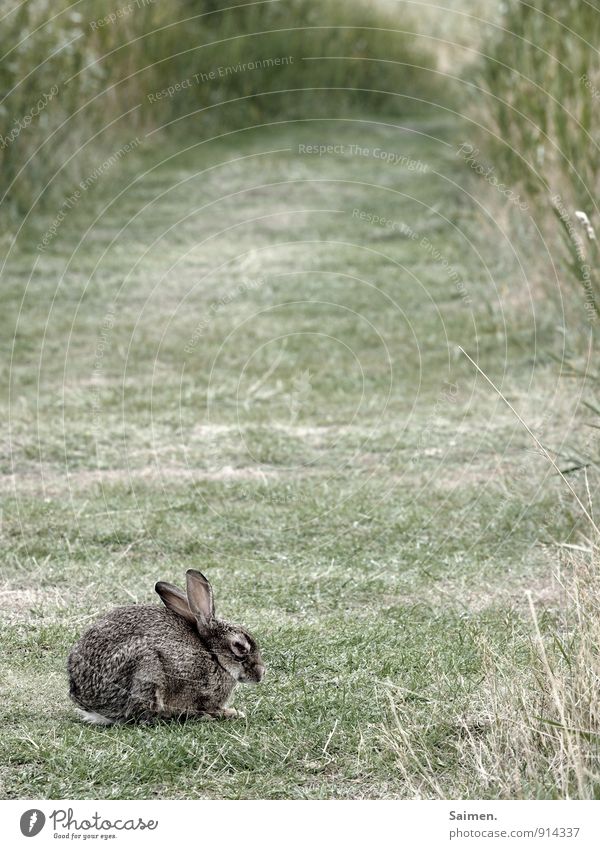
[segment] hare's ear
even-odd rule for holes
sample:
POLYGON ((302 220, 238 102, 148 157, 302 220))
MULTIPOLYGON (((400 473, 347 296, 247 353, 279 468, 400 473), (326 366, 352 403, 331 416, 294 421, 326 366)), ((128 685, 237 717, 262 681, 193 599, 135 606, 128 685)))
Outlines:
POLYGON ((214 617, 214 605, 212 589, 210 584, 206 577, 198 571, 190 569, 186 571, 187 593, 187 601, 190 610, 202 624, 207 624, 214 617))
POLYGON ((168 609, 179 615, 187 621, 195 624, 196 620, 190 609, 185 593, 170 583, 160 581, 155 584, 155 589, 168 609))

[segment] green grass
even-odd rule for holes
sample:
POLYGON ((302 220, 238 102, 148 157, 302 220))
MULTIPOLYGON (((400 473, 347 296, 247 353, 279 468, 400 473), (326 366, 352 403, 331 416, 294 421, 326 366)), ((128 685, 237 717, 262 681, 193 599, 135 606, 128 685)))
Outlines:
POLYGON ((559 485, 503 404, 456 352, 459 344, 472 353, 524 415, 557 449, 569 434, 575 385, 557 387, 556 365, 530 352, 556 347, 552 315, 529 315, 495 293, 489 269, 519 274, 508 245, 477 239, 478 222, 451 180, 459 168, 451 141, 454 125, 431 120, 380 123, 322 120, 251 131, 179 153, 176 139, 145 145, 135 161, 99 183, 65 220, 47 252, 38 256, 34 246, 46 223, 23 239, 5 269, 2 331, 5 364, 2 404, 8 427, 1 453, 3 491, 1 592, 3 721, 0 726, 2 796, 61 798, 350 798, 437 795, 422 779, 424 751, 437 782, 449 796, 556 795, 563 792, 543 769, 515 784, 462 764, 458 753, 466 731, 485 735, 494 726, 477 706, 490 695, 490 656, 498 674, 533 688, 534 632, 524 592, 531 591, 544 633, 550 633, 563 603, 552 542, 569 538, 578 518, 564 503, 559 485), (78 721, 68 699, 65 660, 70 647, 89 622, 116 604, 152 601, 155 579, 179 582, 191 566, 205 570, 214 584, 219 612, 252 628, 263 648, 268 674, 259 688, 237 688, 234 702, 248 714, 243 722, 90 729, 78 721), (298 154, 300 143, 349 144, 398 152, 427 164, 423 174, 366 156, 298 154), (470 301, 465 302, 435 255, 420 243, 424 235, 460 274, 470 301), (356 208, 412 227, 418 240, 352 215, 356 208), (401 706, 404 732, 421 746, 421 758, 403 759, 396 724, 401 706))

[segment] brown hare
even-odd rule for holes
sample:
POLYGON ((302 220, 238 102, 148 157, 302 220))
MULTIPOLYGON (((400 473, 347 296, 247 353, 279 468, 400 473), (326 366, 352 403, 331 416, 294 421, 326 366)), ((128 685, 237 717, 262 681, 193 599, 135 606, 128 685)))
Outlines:
POLYGON ((226 705, 237 682, 257 683, 262 680, 265 669, 255 640, 245 628, 215 618, 212 588, 207 578, 195 569, 186 572, 187 593, 166 582, 159 582, 154 586, 165 605, 135 605, 116 608, 91 626, 72 649, 68 659, 70 694, 85 721, 105 725, 135 720, 147 723, 160 718, 234 718, 244 715, 226 705))

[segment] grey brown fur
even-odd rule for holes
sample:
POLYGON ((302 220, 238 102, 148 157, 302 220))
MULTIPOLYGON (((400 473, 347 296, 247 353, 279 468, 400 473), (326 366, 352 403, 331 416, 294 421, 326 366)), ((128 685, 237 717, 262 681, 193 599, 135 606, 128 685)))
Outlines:
POLYGON ((237 682, 258 683, 263 678, 264 668, 256 642, 246 629, 215 618, 212 590, 208 581, 199 571, 187 570, 187 594, 165 582, 158 582, 155 587, 166 606, 140 605, 116 608, 91 626, 72 649, 68 659, 70 695, 86 720, 98 724, 110 724, 132 720, 147 722, 160 718, 231 718, 242 715, 226 705, 237 682))

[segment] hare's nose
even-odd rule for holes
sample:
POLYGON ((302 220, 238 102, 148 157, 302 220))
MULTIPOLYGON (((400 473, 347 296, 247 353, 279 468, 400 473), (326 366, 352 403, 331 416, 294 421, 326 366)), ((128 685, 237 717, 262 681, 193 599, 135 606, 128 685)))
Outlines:
POLYGON ((265 674, 265 666, 261 664, 257 664, 255 668, 258 681, 261 682, 265 674))

